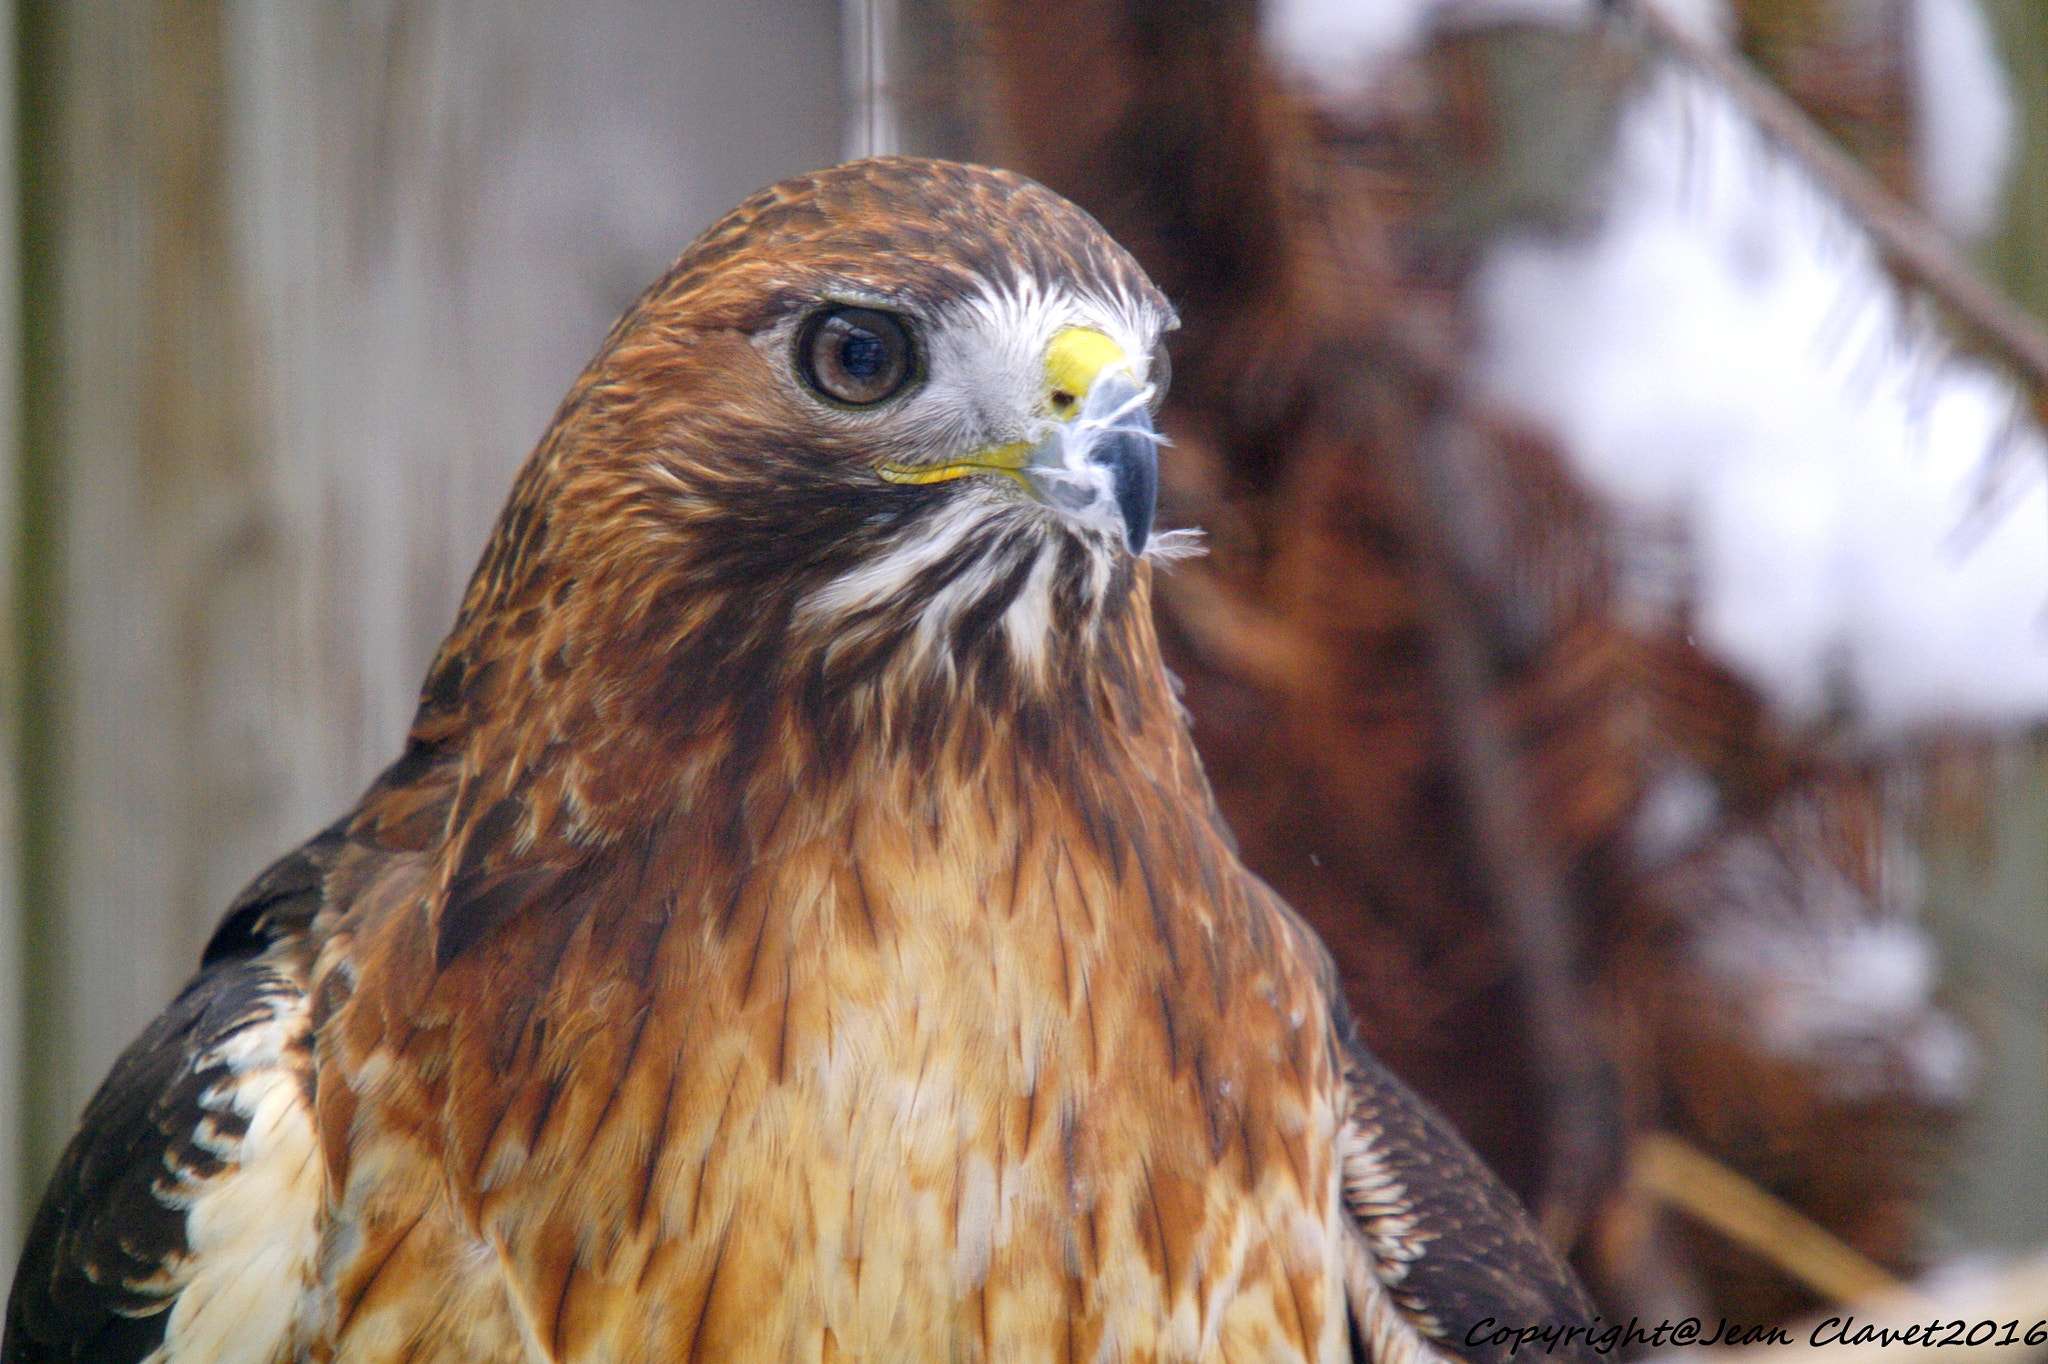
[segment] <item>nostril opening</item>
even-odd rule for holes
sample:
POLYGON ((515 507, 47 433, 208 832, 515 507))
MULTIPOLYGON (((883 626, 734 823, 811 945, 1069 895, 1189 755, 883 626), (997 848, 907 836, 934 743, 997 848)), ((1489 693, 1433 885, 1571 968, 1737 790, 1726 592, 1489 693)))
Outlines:
POLYGON ((1071 408, 1076 401, 1075 394, 1062 390, 1055 390, 1051 395, 1050 400, 1052 405, 1055 409, 1063 412, 1071 408))

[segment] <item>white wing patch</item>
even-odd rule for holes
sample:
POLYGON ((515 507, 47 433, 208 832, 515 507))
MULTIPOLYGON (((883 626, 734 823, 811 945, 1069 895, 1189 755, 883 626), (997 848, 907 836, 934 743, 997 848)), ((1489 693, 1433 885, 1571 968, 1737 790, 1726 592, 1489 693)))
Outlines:
POLYGON ((268 1364, 291 1356, 293 1324, 316 1275, 323 1180, 321 1158, 305 1084, 307 1001, 297 994, 279 998, 269 1019, 239 1030, 221 1046, 218 1058, 229 1066, 229 1076, 206 1092, 203 1140, 225 1164, 217 1174, 176 1191, 173 1200, 187 1209, 185 1270, 191 1276, 171 1309, 163 1342, 144 1364, 268 1364), (214 1113, 247 1121, 244 1135, 234 1140, 212 1121, 214 1113))

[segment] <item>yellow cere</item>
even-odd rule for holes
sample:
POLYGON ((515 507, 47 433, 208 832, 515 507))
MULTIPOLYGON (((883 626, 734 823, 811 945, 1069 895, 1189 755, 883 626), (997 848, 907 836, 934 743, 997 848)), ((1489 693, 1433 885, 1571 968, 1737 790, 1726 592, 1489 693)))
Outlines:
MULTIPOLYGON (((1129 364, 1122 348, 1104 333, 1088 328, 1072 327, 1058 333, 1047 348, 1046 363, 1048 404, 1055 415, 1065 419, 1077 411, 1095 380, 1104 370, 1129 364)), ((882 464, 877 470, 885 480, 900 484, 932 484, 983 472, 1000 472, 1024 482, 1021 470, 1030 458, 1032 445, 1016 442, 981 452, 975 458, 934 465, 882 464)))
POLYGON ((1108 336, 1094 329, 1075 327, 1064 330, 1054 337, 1047 351, 1046 366, 1049 399, 1056 414, 1065 417, 1076 411, 1098 375, 1107 368, 1128 363, 1122 348, 1108 336))

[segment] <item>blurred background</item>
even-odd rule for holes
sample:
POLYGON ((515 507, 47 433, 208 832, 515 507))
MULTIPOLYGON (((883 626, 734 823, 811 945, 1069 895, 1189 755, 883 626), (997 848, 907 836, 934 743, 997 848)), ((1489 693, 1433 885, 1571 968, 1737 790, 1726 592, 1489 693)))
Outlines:
POLYGON ((1163 501, 1168 524, 1202 526, 1212 552, 1160 580, 1161 632, 1244 856, 1331 940, 1368 1041, 1459 1124, 1575 1256, 1610 1316, 1708 1311, 1773 1321, 1912 1279, 1993 1275, 2048 1246, 2048 485, 2039 430, 2048 373, 2048 13, 2037 0, 1041 0, 591 0, 573 7, 460 0, 64 6, 13 4, 11 253, 0 256, 0 527, 14 627, 0 669, 0 1243, 7 1256, 91 1088, 189 975, 215 919, 244 881, 335 816, 397 750, 423 674, 515 470, 612 319, 703 228, 761 184, 854 155, 907 150, 1014 166, 1078 200, 1133 249, 1180 307, 1163 501))

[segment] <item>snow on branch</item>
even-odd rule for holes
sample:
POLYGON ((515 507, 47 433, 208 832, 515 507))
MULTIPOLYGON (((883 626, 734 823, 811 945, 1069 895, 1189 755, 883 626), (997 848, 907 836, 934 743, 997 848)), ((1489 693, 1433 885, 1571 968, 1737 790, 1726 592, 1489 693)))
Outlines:
POLYGON ((2033 322, 1971 274, 1937 228, 1888 194, 1742 63, 1640 2, 1634 7, 1683 60, 1657 65, 1623 116, 1596 227, 1580 238, 1513 239, 1496 247, 1475 294, 1486 340, 1479 368, 1492 395, 1558 434, 1582 475, 1631 523, 1645 563, 1685 566, 1678 580, 1636 582, 1637 595, 1758 686, 1794 724, 1843 724, 1879 742, 1962 726, 2031 724, 2048 715, 2048 451, 2011 376, 2048 393, 2048 340, 2033 322), (2011 371, 1964 357, 1887 265, 1949 308, 2011 371))

